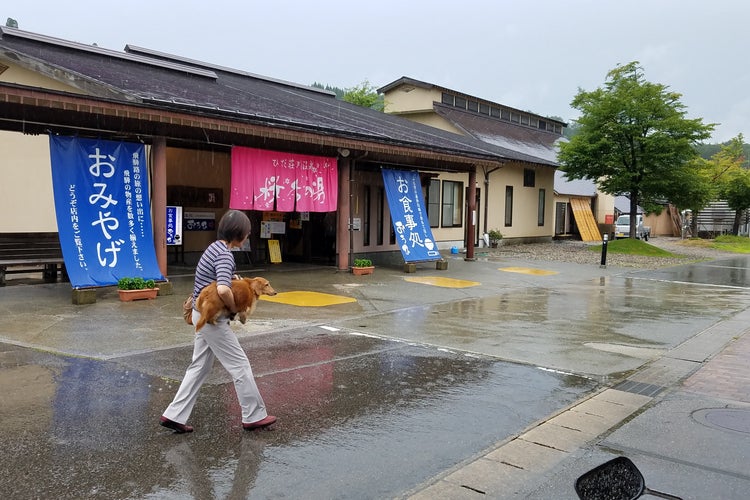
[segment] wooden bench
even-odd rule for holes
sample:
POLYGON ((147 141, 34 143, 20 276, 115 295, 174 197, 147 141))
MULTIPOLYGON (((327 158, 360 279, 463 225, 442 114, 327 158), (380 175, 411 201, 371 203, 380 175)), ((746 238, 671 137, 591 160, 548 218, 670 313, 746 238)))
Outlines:
POLYGON ((0 233, 0 286, 6 286, 6 274, 17 273, 26 273, 41 272, 45 282, 56 282, 59 270, 63 282, 68 280, 60 245, 58 233, 0 233))

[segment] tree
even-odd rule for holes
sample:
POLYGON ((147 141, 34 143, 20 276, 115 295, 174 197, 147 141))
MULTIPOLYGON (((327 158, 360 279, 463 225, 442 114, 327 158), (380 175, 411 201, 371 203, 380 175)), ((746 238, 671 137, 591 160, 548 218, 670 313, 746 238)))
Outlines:
POLYGON ((5 25, 6 27, 15 28, 17 29, 18 27, 18 23, 15 19, 8 17, 5 25))
POLYGON ((732 233, 738 236, 742 213, 750 207, 750 171, 742 166, 746 160, 743 148, 743 135, 739 134, 723 146, 720 151, 713 156, 711 161, 715 163, 715 168, 722 173, 718 189, 718 198, 726 200, 729 208, 735 211, 732 233))
POLYGON ((605 193, 614 195, 627 194, 630 198, 630 237, 635 238, 637 208, 639 204, 651 205, 680 196, 691 188, 691 183, 697 182, 699 176, 693 170, 698 154, 694 146, 699 142, 710 137, 715 124, 703 124, 701 119, 686 119, 685 107, 680 101, 681 94, 669 90, 667 86, 648 82, 644 78, 643 71, 638 62, 632 62, 609 71, 604 87, 588 92, 580 89, 570 105, 583 113, 577 120, 579 131, 567 143, 560 143, 559 163, 569 178, 595 180, 605 193))
POLYGON ((370 84, 368 80, 366 80, 359 85, 348 89, 347 88, 342 98, 344 101, 367 108, 371 108, 380 111, 384 110, 385 104, 383 96, 377 93, 377 89, 370 84))

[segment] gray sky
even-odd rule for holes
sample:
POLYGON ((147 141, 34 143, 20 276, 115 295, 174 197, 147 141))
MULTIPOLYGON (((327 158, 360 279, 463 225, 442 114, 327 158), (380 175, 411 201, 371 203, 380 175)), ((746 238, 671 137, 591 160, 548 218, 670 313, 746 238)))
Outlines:
POLYGON ((303 84, 318 82, 348 89, 367 80, 376 88, 406 76, 542 115, 574 120, 579 113, 568 106, 580 87, 588 92, 603 85, 608 71, 621 64, 640 60, 647 81, 664 84, 682 95, 688 118, 702 118, 705 123, 718 123, 711 142, 725 141, 742 133, 750 143, 750 44, 748 38, 750 3, 746 0, 431 0, 382 0, 374 3, 355 0, 157 0, 116 3, 101 1, 5 0, 0 8, 0 23, 10 16, 18 21, 20 29, 121 51, 127 43, 303 84))

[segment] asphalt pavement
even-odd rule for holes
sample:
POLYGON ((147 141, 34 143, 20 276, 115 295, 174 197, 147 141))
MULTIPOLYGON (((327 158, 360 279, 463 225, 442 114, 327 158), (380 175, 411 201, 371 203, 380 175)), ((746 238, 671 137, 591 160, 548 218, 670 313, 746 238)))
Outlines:
POLYGON ((70 284, 38 284, 31 278, 0 289, 0 407, 2 447, 0 494, 5 498, 501 498, 575 498, 574 481, 579 475, 616 456, 627 456, 642 470, 647 487, 685 498, 746 498, 750 487, 750 360, 748 256, 653 270, 601 267, 596 253, 589 264, 496 259, 479 251, 476 263, 447 253, 448 270, 436 270, 434 264, 419 264, 415 274, 381 266, 370 276, 357 277, 327 267, 286 264, 240 271, 245 276, 263 275, 280 292, 281 302, 263 301, 247 325, 233 325, 247 351, 270 410, 280 418, 274 432, 238 433, 231 381, 217 365, 190 420, 197 430, 191 435, 169 435, 155 421, 172 396, 190 358, 192 331, 181 319, 181 303, 192 283, 191 269, 169 268, 174 294, 147 301, 120 303, 113 288, 99 289, 96 304, 72 305, 70 284), (351 299, 326 305, 326 296, 351 299))

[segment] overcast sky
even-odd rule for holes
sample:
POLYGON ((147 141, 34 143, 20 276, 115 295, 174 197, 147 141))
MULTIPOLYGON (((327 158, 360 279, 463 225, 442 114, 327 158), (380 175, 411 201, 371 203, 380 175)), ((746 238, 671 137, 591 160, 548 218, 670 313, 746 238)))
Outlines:
POLYGON ((406 76, 541 115, 573 120, 579 115, 569 104, 580 88, 589 91, 603 86, 608 71, 621 64, 640 60, 647 81, 664 84, 682 95, 688 118, 702 118, 705 123, 718 123, 711 142, 725 141, 742 133, 750 143, 750 50, 750 0, 381 0, 373 3, 356 0, 148 0, 134 0, 118 3, 99 1, 5 0, 0 7, 0 23, 10 16, 18 22, 20 29, 121 51, 127 43, 303 84, 321 83, 348 89, 367 80, 376 88, 406 76))

